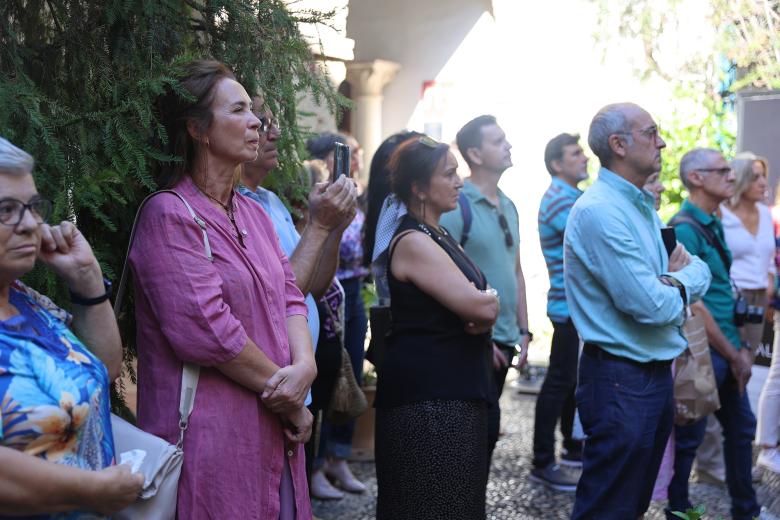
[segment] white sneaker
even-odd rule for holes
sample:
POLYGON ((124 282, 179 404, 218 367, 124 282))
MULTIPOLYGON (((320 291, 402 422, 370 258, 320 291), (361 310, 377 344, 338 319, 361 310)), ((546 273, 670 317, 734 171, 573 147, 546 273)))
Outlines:
POLYGON ((767 449, 766 448, 761 450, 757 460, 757 464, 773 472, 780 474, 780 452, 777 448, 767 449))

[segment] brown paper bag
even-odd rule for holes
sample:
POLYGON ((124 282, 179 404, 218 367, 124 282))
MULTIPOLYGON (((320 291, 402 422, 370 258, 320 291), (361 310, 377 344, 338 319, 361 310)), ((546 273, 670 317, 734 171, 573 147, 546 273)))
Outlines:
POLYGON ((688 341, 688 347, 675 361, 674 393, 675 407, 675 423, 679 425, 687 425, 707 416, 720 408, 720 402, 703 317, 699 315, 694 315, 688 319, 683 328, 683 332, 688 341))

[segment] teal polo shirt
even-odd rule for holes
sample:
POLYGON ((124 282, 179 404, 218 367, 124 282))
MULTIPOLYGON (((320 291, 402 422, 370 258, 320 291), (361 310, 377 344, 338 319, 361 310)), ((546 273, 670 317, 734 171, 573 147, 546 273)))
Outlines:
MULTIPOLYGON (((490 286, 497 290, 500 300, 499 316, 493 330, 493 341, 510 345, 517 345, 522 339, 517 318, 517 277, 515 269, 519 246, 519 218, 514 203, 499 189, 499 207, 494 206, 467 178, 462 189, 471 206, 472 221, 467 242, 464 249, 467 254, 483 272, 490 286), (512 247, 507 247, 504 232, 499 222, 499 211, 503 214, 507 221, 512 240, 512 247)), ((460 242, 463 232, 462 209, 458 208, 441 216, 440 222, 455 240, 460 242)))
MULTIPOLYGON (((674 227, 678 242, 682 243, 691 255, 699 256, 709 267, 712 275, 712 281, 708 290, 702 299, 705 305, 724 334, 738 350, 741 346, 739 331, 734 320, 734 310, 735 300, 727 266, 723 262, 716 248, 710 245, 702 235, 691 224, 681 223, 674 227)), ((720 219, 715 215, 708 215, 700 208, 686 199, 680 209, 691 215, 693 219, 711 230, 716 236, 731 261, 732 256, 724 237, 724 232, 720 219)))

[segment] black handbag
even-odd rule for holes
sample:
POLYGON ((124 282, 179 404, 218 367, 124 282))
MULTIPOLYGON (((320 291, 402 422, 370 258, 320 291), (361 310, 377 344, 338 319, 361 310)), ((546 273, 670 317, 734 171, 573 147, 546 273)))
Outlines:
POLYGON ((392 320, 390 306, 386 305, 376 305, 369 308, 369 318, 371 337, 365 358, 375 366, 377 374, 380 374, 381 367, 386 351, 386 338, 390 334, 392 326, 392 320))

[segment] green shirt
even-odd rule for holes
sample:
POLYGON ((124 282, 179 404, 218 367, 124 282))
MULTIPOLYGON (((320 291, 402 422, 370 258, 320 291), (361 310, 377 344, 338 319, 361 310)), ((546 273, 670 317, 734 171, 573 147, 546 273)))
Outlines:
MULTIPOLYGON (((709 289, 703 297, 703 302, 726 337, 738 350, 741 346, 740 337, 734 318, 734 310, 735 300, 727 266, 723 262, 717 249, 708 243, 702 234, 691 225, 686 223, 680 223, 675 228, 677 240, 684 245, 690 254, 700 257, 709 267, 712 275, 712 279, 709 289)), ((719 241, 731 261, 731 253, 726 243, 721 222, 716 215, 708 215, 700 208, 686 199, 680 209, 690 214, 693 219, 711 230, 719 241)))
MULTIPOLYGON (((499 316, 493 330, 493 341, 514 346, 522 340, 519 328, 517 309, 517 279, 516 266, 519 247, 519 218, 514 204, 502 191, 498 189, 499 207, 495 206, 467 179, 462 190, 471 204, 472 223, 464 249, 467 254, 483 272, 490 286, 497 290, 500 300, 499 316), (499 210, 504 216, 508 224, 508 230, 512 238, 512 244, 509 248, 506 244, 505 233, 499 221, 499 210)), ((455 240, 460 242, 463 231, 463 220, 460 206, 454 210, 442 215, 440 222, 455 240)))

